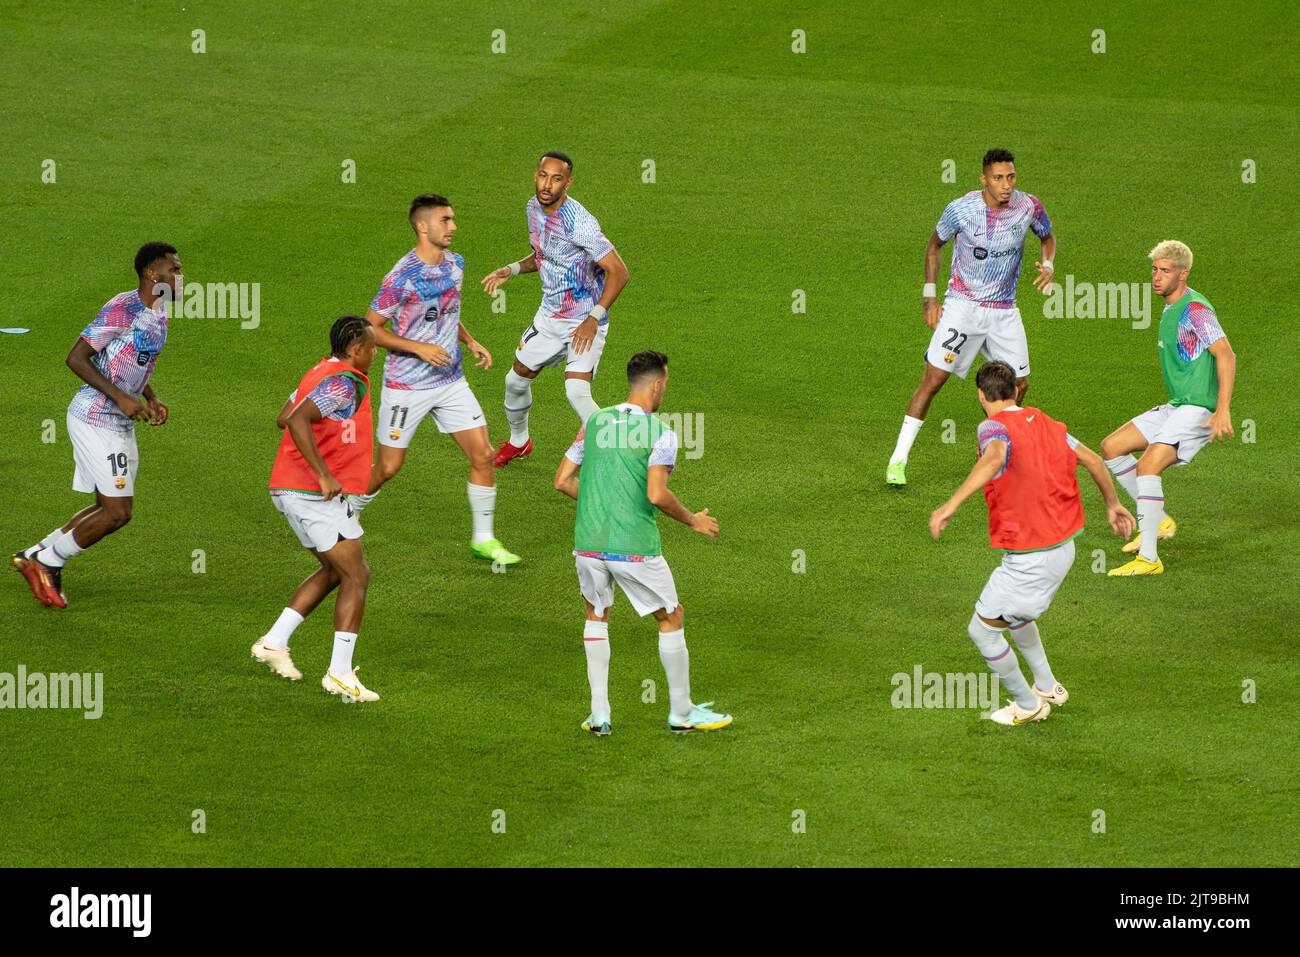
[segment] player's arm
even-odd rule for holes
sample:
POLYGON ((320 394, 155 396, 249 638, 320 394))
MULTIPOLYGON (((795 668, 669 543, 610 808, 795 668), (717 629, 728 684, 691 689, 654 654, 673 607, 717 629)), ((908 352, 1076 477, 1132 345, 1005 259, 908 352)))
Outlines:
POLYGON ((933 538, 938 539, 959 507, 969 496, 989 483, 1005 465, 1007 460, 1007 442, 1000 439, 993 439, 988 442, 983 452, 967 478, 948 500, 931 514, 929 528, 933 538))
POLYGON ((1053 278, 1054 272, 1054 262, 1056 251, 1056 238, 1054 232, 1040 238, 1041 246, 1041 260, 1036 262, 1037 274, 1033 282, 1034 287, 1045 293, 1053 278))
POLYGON ((289 411, 287 416, 281 413, 295 446, 316 475, 322 492, 327 502, 342 492, 342 486, 330 472, 322 458, 315 440, 312 425, 322 420, 321 411, 310 398, 305 398, 289 411))
POLYGON ((932 231, 926 246, 924 266, 925 280, 925 287, 923 291, 923 316, 928 326, 933 329, 937 326, 941 313, 941 309, 937 295, 937 283, 940 264, 941 250, 946 241, 940 238, 937 231, 932 231))
POLYGON ((664 514, 713 539, 717 538, 719 527, 717 519, 709 515, 707 507, 696 514, 688 510, 668 487, 668 476, 671 468, 666 465, 653 465, 648 468, 647 481, 647 496, 650 502, 664 514))
POLYGON ((1107 510, 1107 519, 1114 532, 1126 538, 1131 535, 1136 523, 1131 513, 1120 503, 1114 487, 1110 471, 1106 467, 1101 456, 1079 442, 1074 448, 1078 464, 1085 468, 1100 491, 1107 510))
POLYGON ((387 328, 389 319, 371 308, 367 310, 366 319, 374 326, 376 345, 392 351, 413 354, 435 366, 445 366, 450 364, 451 360, 447 352, 436 344, 420 342, 402 337, 387 328))
POLYGON ((538 267, 535 253, 531 252, 526 257, 513 263, 500 267, 487 275, 481 281, 485 292, 491 294, 513 276, 522 273, 529 273, 538 271, 538 267))
POLYGON ((573 499, 578 499, 580 463, 573 461, 567 454, 562 458, 554 479, 554 488, 573 499))
POLYGON ((598 331, 599 321, 603 319, 629 280, 629 271, 617 250, 611 247, 609 252, 597 261, 597 265, 606 272, 606 277, 601 297, 593 307, 588 316, 570 335, 574 345, 573 350, 575 354, 581 354, 589 349, 598 331))
POLYGON ((142 393, 150 414, 150 425, 155 426, 164 424, 169 416, 169 410, 167 406, 160 402, 150 384, 146 384, 142 393))
POLYGON ((124 414, 133 419, 141 421, 149 420, 151 414, 145 402, 128 394, 116 386, 95 367, 92 360, 96 353, 91 344, 84 338, 79 338, 66 357, 66 364, 76 375, 93 388, 110 398, 124 414))
POLYGON ((490 352, 472 337, 462 321, 458 328, 458 338, 468 352, 477 360, 476 364, 478 368, 487 369, 492 368, 492 358, 490 352))
POLYGON ((1202 425, 1212 430, 1210 441, 1221 439, 1225 441, 1234 435, 1231 418, 1230 403, 1235 382, 1236 356, 1226 336, 1218 339, 1208 347, 1216 362, 1216 371, 1218 379, 1218 392, 1216 409, 1202 425))

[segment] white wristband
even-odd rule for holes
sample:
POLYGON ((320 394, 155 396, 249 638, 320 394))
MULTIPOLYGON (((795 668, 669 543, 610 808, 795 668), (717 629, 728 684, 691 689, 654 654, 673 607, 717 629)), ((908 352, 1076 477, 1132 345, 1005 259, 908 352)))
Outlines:
POLYGON ((602 321, 608 316, 608 311, 598 303, 593 305, 589 313, 589 317, 595 319, 598 323, 602 321))
POLYGON ((1041 262, 1041 267, 1054 272, 1054 268, 1052 260, 1046 259, 1041 262))
POLYGON ((507 267, 509 271, 511 276, 517 276, 520 272, 520 267, 518 261, 513 262, 507 267))
POLYGON ((937 298, 936 284, 932 282, 928 282, 923 284, 923 298, 937 298))

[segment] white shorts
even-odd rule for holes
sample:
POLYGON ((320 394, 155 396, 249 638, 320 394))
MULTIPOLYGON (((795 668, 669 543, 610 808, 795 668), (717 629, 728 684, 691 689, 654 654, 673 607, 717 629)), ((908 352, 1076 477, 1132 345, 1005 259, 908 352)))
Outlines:
POLYGON ((976 613, 987 620, 1002 619, 1015 626, 1035 620, 1046 611, 1072 565, 1075 557, 1075 542, 1071 539, 1059 546, 1039 551, 1020 553, 1006 553, 1002 562, 992 573, 975 606, 976 613))
POLYGON ((643 617, 661 608, 671 613, 678 605, 677 593, 670 567, 662 556, 649 557, 641 561, 620 561, 577 555, 575 559, 580 588, 584 599, 592 604, 599 617, 613 604, 615 581, 632 604, 638 615, 643 617))
POLYGON ((274 507, 284 515, 304 547, 321 552, 329 551, 342 539, 356 539, 362 537, 363 531, 356 516, 352 510, 346 494, 340 495, 329 501, 322 499, 293 494, 272 495, 274 507))
POLYGON ((69 413, 66 420, 67 432, 73 446, 74 472, 72 487, 74 491, 92 493, 96 491, 107 497, 132 497, 134 493, 134 482, 138 467, 138 449, 134 430, 122 431, 90 425, 69 413))
POLYGON ((379 443, 385 446, 404 449, 409 447, 419 425, 428 414, 432 413, 439 431, 448 434, 485 426, 486 422, 481 407, 464 377, 431 389, 405 390, 383 387, 377 430, 379 443))
POLYGON ((1213 414, 1210 410, 1201 406, 1164 404, 1134 418, 1131 422, 1145 438, 1148 444, 1161 443, 1176 447, 1178 465, 1187 465, 1208 442, 1212 433, 1211 429, 1202 425, 1213 414))
POLYGON ((1017 308, 991 308, 950 295, 944 299, 942 313, 925 354, 926 362, 939 369, 950 372, 963 379, 967 376, 976 355, 981 353, 990 359, 1003 361, 1010 365, 1019 379, 1030 375, 1027 340, 1021 315, 1017 308))
POLYGON ((556 319, 540 309, 523 335, 516 352, 516 359, 531 371, 538 371, 545 367, 563 363, 567 372, 595 374, 605 345, 608 331, 608 320, 598 325, 596 335, 588 349, 580 355, 573 354, 571 334, 586 317, 556 319))

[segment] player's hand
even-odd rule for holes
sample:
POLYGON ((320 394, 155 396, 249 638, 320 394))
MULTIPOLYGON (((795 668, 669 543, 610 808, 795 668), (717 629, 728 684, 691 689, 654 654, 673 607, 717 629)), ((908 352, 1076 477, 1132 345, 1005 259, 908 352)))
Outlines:
POLYGON ((492 357, 488 350, 475 340, 471 340, 466 344, 466 348, 477 361, 476 366, 482 369, 490 369, 492 366, 492 357))
POLYGON ((326 475, 318 480, 325 501, 329 501, 342 494, 342 488, 341 484, 332 474, 327 472, 326 475))
POLYGON ((1107 520, 1116 534, 1126 539, 1131 537, 1136 526, 1136 521, 1133 515, 1121 504, 1117 502, 1114 506, 1107 508, 1107 520))
POLYGON ((163 424, 168 420, 169 414, 169 410, 167 406, 155 398, 148 401, 148 409, 151 417, 149 425, 158 426, 163 424))
POLYGON ((946 529, 957 508, 950 503, 946 503, 930 514, 929 529, 932 536, 935 540, 939 540, 940 534, 946 529))
POLYGON ((494 293, 496 289, 505 284, 511 277, 510 267, 506 266, 497 269, 490 273, 481 280, 484 291, 488 294, 494 293))
POLYGON ((123 414, 136 421, 147 422, 151 417, 151 413, 146 403, 140 399, 133 396, 124 396, 124 401, 118 400, 117 405, 123 414))
POLYGON ((1036 264, 1038 274, 1032 284, 1041 292, 1047 294, 1052 283, 1054 274, 1052 269, 1044 266, 1041 262, 1036 262, 1036 264))
POLYGON ((580 355, 590 348, 598 328, 597 320, 589 316, 570 334, 573 344, 573 354, 580 355))
POLYGON ((936 328, 941 318, 942 308, 937 298, 928 297, 923 300, 923 315, 926 323, 933 330, 936 328))
POLYGON ((715 541, 719 532, 719 524, 717 519, 709 514, 709 510, 705 508, 693 515, 691 526, 693 530, 707 536, 715 541))
POLYGON ((446 366, 451 364, 451 357, 442 347, 431 343, 422 343, 412 350, 419 358, 435 366, 446 366))
POLYGON ((1221 440, 1226 441, 1234 436, 1229 409, 1220 407, 1202 424, 1202 428, 1207 428, 1211 430, 1210 442, 1221 440))

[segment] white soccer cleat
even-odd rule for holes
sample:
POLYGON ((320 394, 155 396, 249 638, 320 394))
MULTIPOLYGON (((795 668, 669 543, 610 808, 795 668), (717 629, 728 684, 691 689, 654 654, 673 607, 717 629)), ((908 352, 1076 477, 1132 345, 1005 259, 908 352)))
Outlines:
POLYGON ((1055 707, 1059 707, 1065 703, 1069 698, 1069 693, 1058 681, 1049 692, 1045 692, 1039 689, 1035 686, 1034 691, 1039 699, 1046 702, 1055 707))
POLYGON ((1045 720, 1051 712, 1051 705, 1045 700, 1040 699, 1038 709, 1026 709, 1021 707, 1013 699, 1008 701, 1008 705, 988 715, 993 722, 1007 726, 1018 726, 1031 722, 1045 720))
POLYGON ((294 665, 287 647, 283 648, 277 648, 266 645, 266 635, 251 646, 251 654, 253 658, 265 664, 278 674, 287 679, 296 681, 302 679, 303 675, 294 665))
POLYGON ((328 693, 341 697, 343 701, 350 703, 361 702, 372 702, 380 700, 380 696, 362 685, 356 675, 359 669, 354 668, 348 676, 338 676, 329 671, 322 677, 322 686, 328 693))

